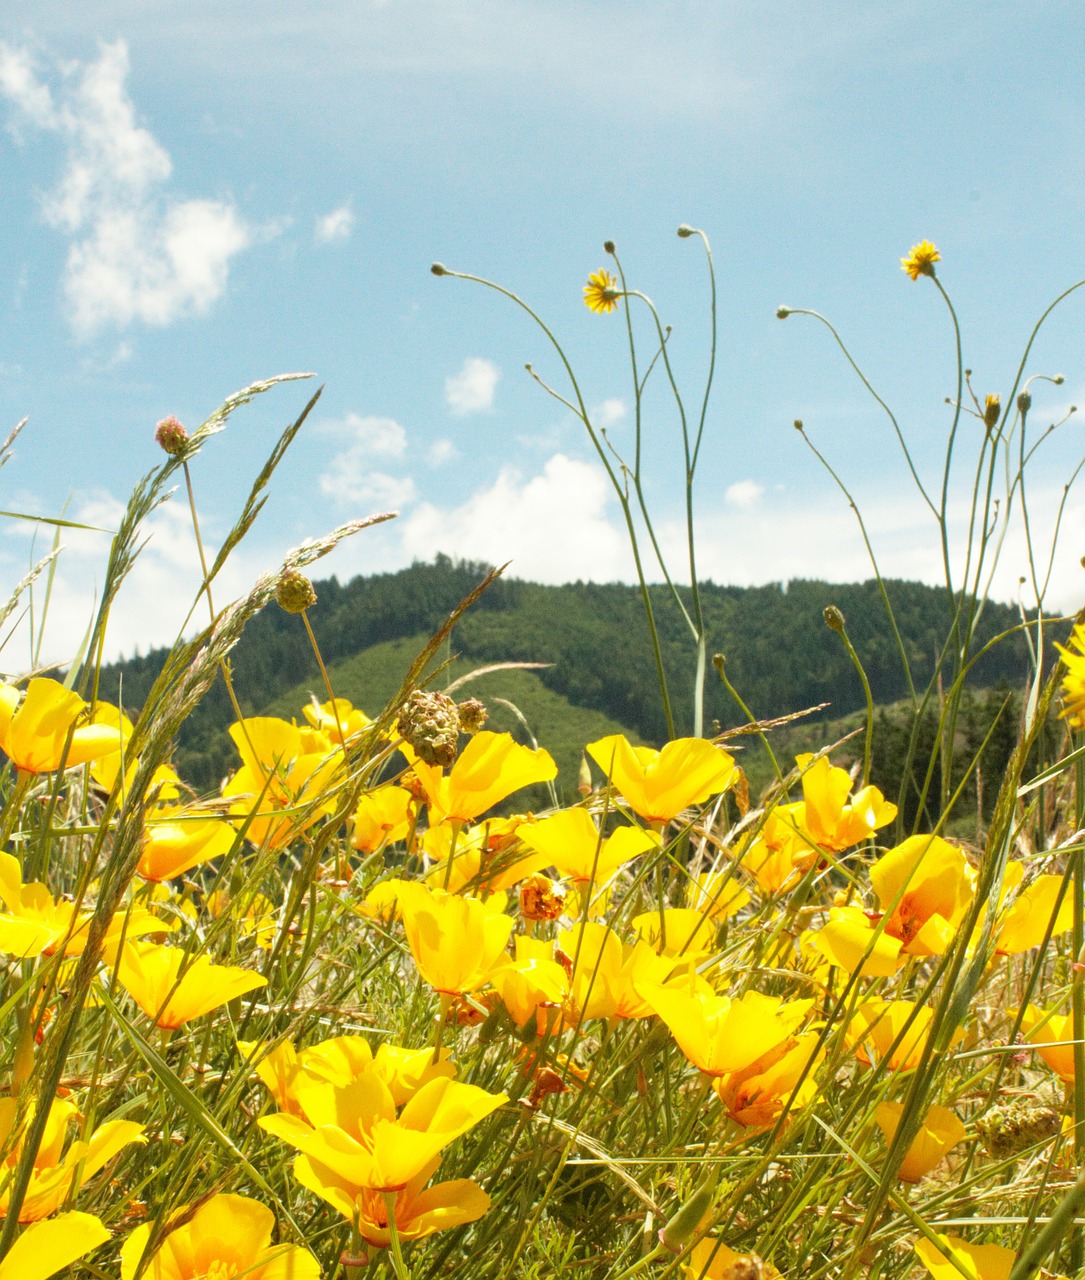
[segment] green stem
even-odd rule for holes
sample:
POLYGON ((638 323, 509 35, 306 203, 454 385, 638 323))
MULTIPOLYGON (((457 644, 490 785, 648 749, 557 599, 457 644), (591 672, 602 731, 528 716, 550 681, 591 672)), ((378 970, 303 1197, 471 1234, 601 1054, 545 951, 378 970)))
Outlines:
POLYGON ((411 1280, 410 1273, 404 1261, 395 1215, 396 1193, 386 1190, 383 1194, 387 1214, 390 1239, 390 1251, 393 1267, 397 1280, 411 1280))

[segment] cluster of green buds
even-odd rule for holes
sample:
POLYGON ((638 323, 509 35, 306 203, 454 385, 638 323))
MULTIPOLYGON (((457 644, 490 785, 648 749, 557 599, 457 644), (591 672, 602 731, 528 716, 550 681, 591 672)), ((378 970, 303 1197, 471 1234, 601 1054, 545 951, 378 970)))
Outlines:
POLYGON ((443 692, 415 690, 408 698, 399 717, 399 731, 404 740, 424 763, 445 768, 451 767, 457 757, 459 733, 474 733, 481 729, 487 718, 486 708, 478 699, 469 699, 458 705, 453 698, 443 692))
POLYGON ((1054 1136, 1060 1131, 1062 1122, 1059 1114, 1051 1108, 1033 1105, 1023 1101, 1017 1101, 992 1107, 983 1115, 976 1119, 975 1124, 989 1155, 997 1161, 1020 1153, 1054 1136))

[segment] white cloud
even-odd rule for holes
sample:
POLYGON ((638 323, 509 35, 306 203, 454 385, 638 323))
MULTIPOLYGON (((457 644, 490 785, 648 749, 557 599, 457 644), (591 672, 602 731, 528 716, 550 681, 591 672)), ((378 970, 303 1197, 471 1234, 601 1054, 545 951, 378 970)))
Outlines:
POLYGON ((363 416, 349 411, 344 418, 320 424, 321 430, 348 439, 348 446, 333 456, 318 481, 321 492, 338 504, 370 511, 399 507, 414 500, 415 484, 409 477, 398 477, 373 469, 373 459, 399 460, 404 457, 407 447, 406 430, 394 419, 372 415, 363 416))
POLYGON ((500 376, 500 370, 492 361, 477 357, 468 357, 459 373, 446 379, 445 386, 446 403, 454 415, 459 416, 490 410, 493 405, 496 386, 500 376))
POLYGON ((744 510, 747 510, 757 505, 764 493, 764 487, 752 479, 745 479, 734 483, 727 487, 724 494, 724 499, 726 503, 744 510))
POLYGON ((459 452, 453 441, 444 438, 433 442, 429 452, 429 461, 431 466, 438 467, 443 465, 456 458, 459 452))
POLYGON ((316 220, 314 234, 318 244, 329 244, 344 241, 351 235, 355 222, 355 217, 349 201, 316 220))
POLYGON ((630 559, 623 536, 607 515, 611 488, 601 467, 571 459, 560 453, 550 458, 540 474, 526 479, 512 467, 503 467, 492 486, 478 491, 457 507, 441 509, 430 503, 421 504, 401 525, 402 545, 407 558, 429 559, 438 551, 458 557, 500 563, 511 560, 514 575, 543 582, 563 582, 580 578, 607 581, 629 577, 630 559))
POLYGON ((352 449, 368 451, 371 455, 386 458, 402 458, 406 452, 407 438, 405 429, 394 419, 373 415, 360 415, 349 411, 344 418, 320 423, 320 430, 349 438, 352 449))
POLYGON ((79 336, 86 339, 106 327, 125 328, 136 322, 163 327, 184 316, 204 314, 225 292, 231 259, 253 241, 254 232, 230 202, 207 199, 176 199, 161 191, 173 172, 170 156, 150 132, 139 125, 125 84, 129 68, 127 45, 121 40, 101 46, 97 61, 64 65, 56 94, 35 70, 28 53, 0 43, 0 94, 7 98, 27 122, 59 138, 66 148, 66 167, 58 187, 42 201, 45 219, 70 237, 64 283, 70 323, 79 336))
POLYGON ((601 427, 609 427, 622 420, 626 416, 627 408, 623 400, 615 397, 604 400, 597 410, 595 416, 596 420, 601 427))

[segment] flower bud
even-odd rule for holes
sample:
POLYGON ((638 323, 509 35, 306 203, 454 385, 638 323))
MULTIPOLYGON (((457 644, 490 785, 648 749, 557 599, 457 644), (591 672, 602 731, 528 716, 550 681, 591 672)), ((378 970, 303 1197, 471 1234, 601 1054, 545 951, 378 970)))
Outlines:
POLYGON ((1050 1108, 1031 1105, 1023 1101, 1017 1101, 992 1107, 984 1114, 976 1118, 975 1125, 990 1156, 995 1159, 1004 1159, 1024 1151, 1047 1139, 1052 1138, 1060 1132, 1062 1121, 1058 1113, 1050 1108))
POLYGON ((1032 399, 1031 393, 1025 390, 1018 395, 1016 403, 1018 410, 1022 417, 1026 415, 1031 407, 1032 399))
POLYGON ((694 229, 687 224, 683 223, 677 229, 677 235, 681 238, 688 238, 694 235, 695 233, 694 229))
POLYGON ((1065 375, 1059 373, 1054 376, 1052 380, 1054 385, 1062 385, 1065 380, 1065 375))
POLYGON ((794 420, 793 425, 794 429, 801 432, 804 430, 804 425, 803 420, 798 418, 794 420))
POLYGON ((701 1185, 668 1221, 659 1233, 660 1244, 676 1254, 685 1246, 697 1231, 703 1219, 711 1207, 713 1199, 713 1194, 709 1187, 701 1185))
POLYGON ((611 240, 607 239, 604 243, 603 247, 605 252, 610 255, 615 254, 615 243, 611 240))
POLYGON ((823 611, 823 617, 826 624, 830 629, 838 634, 843 634, 845 629, 846 621, 842 612, 836 605, 829 605, 823 611))
POLYGON ((1001 412, 1000 396, 996 393, 990 393, 985 398, 983 420, 988 430, 992 429, 998 422, 1001 412))
POLYGON ((436 276, 442 276, 447 274, 447 269, 443 264, 436 262, 432 264, 430 269, 432 274, 436 276))
POLYGON ((578 772, 578 792, 585 797, 591 793, 592 789, 592 780, 590 768, 586 756, 582 753, 581 759, 578 772))
POLYGON ((302 613, 316 603, 317 595, 310 580, 297 569, 285 569, 280 578, 276 591, 276 599, 281 608, 288 613, 302 613))
POLYGON ((171 415, 157 422, 155 433, 155 440, 166 453, 172 456, 177 456, 183 454, 189 441, 189 436, 185 428, 175 416, 171 415))
POLYGON ((786 319, 791 313, 791 309, 786 306, 782 305, 777 308, 775 315, 779 319, 786 319))

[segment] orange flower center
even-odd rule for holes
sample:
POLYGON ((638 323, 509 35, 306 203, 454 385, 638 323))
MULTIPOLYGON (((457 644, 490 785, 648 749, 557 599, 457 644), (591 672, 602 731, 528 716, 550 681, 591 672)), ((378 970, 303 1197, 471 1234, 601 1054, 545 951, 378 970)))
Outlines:
POLYGON ((207 1271, 202 1276, 194 1277, 194 1280, 232 1280, 239 1274, 237 1264, 220 1259, 212 1261, 207 1271))

